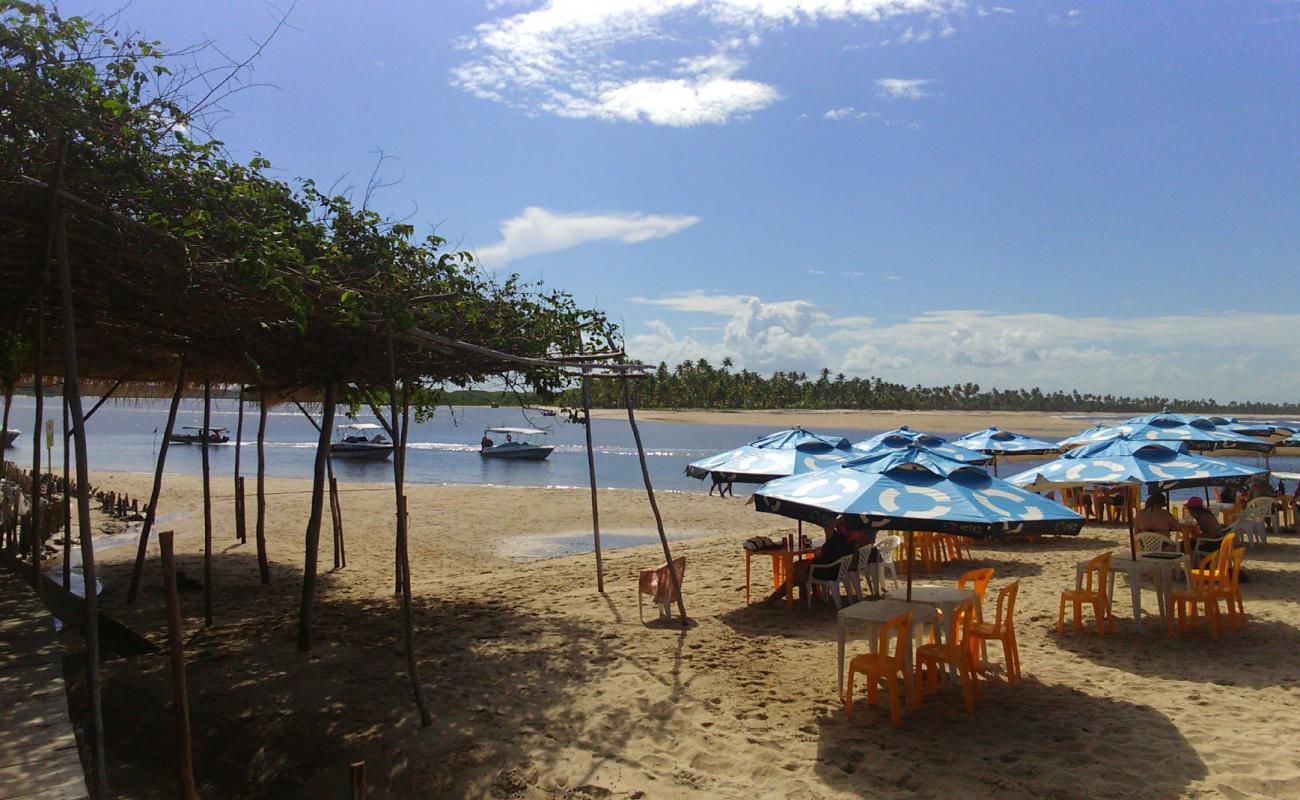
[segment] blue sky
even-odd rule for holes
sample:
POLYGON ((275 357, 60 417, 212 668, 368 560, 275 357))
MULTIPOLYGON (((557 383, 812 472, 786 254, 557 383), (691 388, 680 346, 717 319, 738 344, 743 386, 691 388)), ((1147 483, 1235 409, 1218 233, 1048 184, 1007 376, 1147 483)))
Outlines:
MULTIPOLYGON (((1300 312, 1295 308, 1300 243, 1300 2, 975 3, 946 0, 550 0, 329 2, 302 0, 256 66, 254 87, 231 98, 218 134, 240 158, 262 152, 285 176, 364 185, 379 148, 391 155, 379 208, 436 230, 495 270, 540 277, 623 321, 632 355, 651 361, 723 356, 755 370, 820 368, 913 383, 954 382, 1241 399, 1300 400, 1300 312)), ((121 21, 175 46, 211 39, 229 53, 246 53, 272 23, 265 3, 134 0, 121 21)), ((62 3, 68 12, 108 10, 104 4, 62 3)))

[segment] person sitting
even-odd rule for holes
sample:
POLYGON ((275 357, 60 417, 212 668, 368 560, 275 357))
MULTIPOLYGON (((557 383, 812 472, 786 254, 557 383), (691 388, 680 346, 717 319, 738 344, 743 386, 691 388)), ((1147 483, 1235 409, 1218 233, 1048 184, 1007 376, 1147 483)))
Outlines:
POLYGON ((1231 485, 1226 485, 1219 491, 1219 498, 1220 502, 1230 505, 1235 504, 1237 496, 1236 488, 1231 485))
POLYGON ((1217 549, 1224 535, 1223 530, 1213 512, 1208 509, 1200 496, 1192 496, 1186 502, 1185 507, 1195 526, 1192 531, 1193 551, 1204 553, 1212 552, 1217 549))
MULTIPOLYGON (((803 587, 807 582, 810 570, 834 563, 846 556, 855 555, 857 551, 849 536, 849 528, 841 515, 825 527, 826 539, 817 555, 813 559, 794 561, 789 585, 803 587)), ((764 600, 765 605, 772 605, 783 598, 786 592, 786 583, 783 583, 764 600)), ((820 578, 833 579, 834 575, 823 575, 829 570, 821 570, 814 576, 820 578)))
POLYGON ((1159 492, 1153 492, 1147 499, 1142 509, 1138 511, 1134 518, 1134 530, 1139 533, 1149 531, 1153 531, 1172 537, 1173 532, 1187 530, 1191 527, 1180 522, 1168 511, 1166 495, 1159 492))
POLYGON ((496 446, 493 440, 485 434, 481 440, 481 448, 485 449, 490 448, 496 446))
POLYGON ((509 443, 513 442, 512 436, 509 432, 506 435, 506 442, 509 443))

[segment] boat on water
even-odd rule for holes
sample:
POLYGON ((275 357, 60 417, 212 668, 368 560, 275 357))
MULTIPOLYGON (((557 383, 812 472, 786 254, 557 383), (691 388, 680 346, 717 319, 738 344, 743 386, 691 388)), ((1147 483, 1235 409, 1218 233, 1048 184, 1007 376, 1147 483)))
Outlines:
POLYGON ((394 445, 385 435, 381 425, 372 423, 352 423, 337 426, 337 440, 331 444, 330 455, 335 458, 362 461, 384 461, 393 453, 394 445))
POLYGON ((541 411, 542 416, 553 417, 557 416, 557 410, 548 408, 541 411))
POLYGON ((13 446, 14 442, 20 434, 20 430, 10 429, 6 429, 3 433, 3 437, 2 444, 0 444, 0 449, 7 449, 13 446))
POLYGON ((553 450, 553 446, 540 444, 529 440, 533 437, 545 436, 547 432, 539 429, 508 427, 490 427, 485 429, 481 444, 480 455, 484 457, 523 460, 545 460, 553 450), (503 436, 506 441, 498 442, 491 437, 494 435, 503 436))
POLYGON ((206 429, 202 427, 188 426, 183 426, 180 432, 174 432, 169 435, 169 441, 182 444, 201 444, 206 436, 208 444, 224 444, 231 441, 226 428, 214 427, 206 429))

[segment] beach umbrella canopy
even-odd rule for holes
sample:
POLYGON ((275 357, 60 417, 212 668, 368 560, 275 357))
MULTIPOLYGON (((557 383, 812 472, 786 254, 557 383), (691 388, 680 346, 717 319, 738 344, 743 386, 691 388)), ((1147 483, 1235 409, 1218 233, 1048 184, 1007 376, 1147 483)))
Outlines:
POLYGON ((819 435, 800 428, 795 428, 776 432, 752 441, 740 447, 693 462, 685 468, 688 475, 702 479, 711 475, 730 482, 763 483, 773 479, 838 465, 862 455, 853 449, 846 438, 819 435))
POLYGON ((1113 426, 1097 425, 1058 443, 1064 449, 1114 440, 1180 442, 1195 450, 1235 449, 1266 452, 1274 447, 1270 442, 1217 427, 1206 419, 1199 419, 1192 421, 1181 421, 1172 415, 1150 415, 1146 417, 1136 417, 1113 426))
POLYGON ((1000 430, 994 426, 983 430, 970 433, 956 439, 952 444, 974 451, 992 455, 1040 455, 1059 452, 1059 446, 1055 444, 1013 432, 1000 430))
POLYGON ((989 475, 983 468, 949 458, 920 445, 866 456, 839 467, 774 480, 754 493, 757 510, 822 524, 839 515, 854 516, 873 529, 941 532, 977 538, 1045 534, 1077 534, 1085 523, 1082 517, 1064 506, 989 475))
POLYGON ((1085 486, 1151 484, 1160 489, 1186 488, 1244 482, 1267 474, 1267 470, 1237 462, 1190 453, 1185 444, 1165 441, 1139 441, 1117 439, 1084 446, 1071 451, 1048 463, 1008 477, 1007 481, 1016 486, 1039 492, 1053 489, 1085 486))
POLYGON ((986 464, 992 461, 991 457, 979 452, 951 443, 946 439, 929 433, 914 431, 905 426, 876 435, 852 446, 861 453, 874 455, 905 450, 912 447, 918 447, 938 454, 949 459, 971 464, 986 464))

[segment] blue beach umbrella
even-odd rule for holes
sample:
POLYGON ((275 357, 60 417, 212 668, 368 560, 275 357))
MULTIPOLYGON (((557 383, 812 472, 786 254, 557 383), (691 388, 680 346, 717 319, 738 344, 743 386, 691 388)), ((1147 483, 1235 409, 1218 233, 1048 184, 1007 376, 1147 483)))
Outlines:
POLYGON ((936 453, 949 459, 971 464, 987 464, 993 461, 992 457, 952 443, 941 437, 929 433, 914 431, 906 426, 876 435, 853 445, 853 447, 865 454, 877 454, 900 451, 913 447, 918 447, 936 453))
POLYGON ((1054 489, 1102 485, 1107 486, 1146 484, 1162 490, 1239 483, 1266 474, 1267 470, 1237 462, 1190 453, 1186 444, 1169 441, 1140 441, 1117 439, 1083 446, 1045 464, 1008 477, 1007 482, 1037 492, 1054 489))
POLYGON ((740 447, 693 462, 686 467, 686 474, 702 479, 711 476, 728 482, 763 483, 773 479, 838 465, 860 456, 843 437, 822 436, 800 428, 795 428, 776 432, 752 441, 740 447))
POLYGON ((1217 427, 1207 420, 1180 421, 1172 415, 1152 415, 1145 417, 1137 417, 1113 426, 1097 425, 1058 443, 1062 449, 1114 440, 1180 442, 1195 450, 1233 449, 1266 452, 1273 448, 1273 443, 1217 427))
POLYGON ((983 430, 970 433, 956 439, 953 444, 975 451, 993 455, 1040 455, 1060 452, 1058 445, 1049 442, 1013 432, 1001 430, 995 427, 990 427, 983 430))

